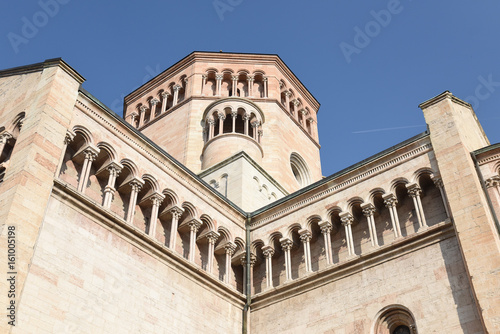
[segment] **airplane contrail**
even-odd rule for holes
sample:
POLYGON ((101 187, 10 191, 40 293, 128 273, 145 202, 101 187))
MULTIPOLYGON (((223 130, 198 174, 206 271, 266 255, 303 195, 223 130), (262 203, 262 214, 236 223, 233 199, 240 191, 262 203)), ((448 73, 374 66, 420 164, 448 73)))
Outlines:
POLYGON ((384 128, 372 129, 368 130, 354 131, 351 133, 356 134, 364 133, 377 132, 386 131, 403 129, 410 128, 423 127, 426 125, 413 125, 409 126, 404 126, 398 127, 384 128))

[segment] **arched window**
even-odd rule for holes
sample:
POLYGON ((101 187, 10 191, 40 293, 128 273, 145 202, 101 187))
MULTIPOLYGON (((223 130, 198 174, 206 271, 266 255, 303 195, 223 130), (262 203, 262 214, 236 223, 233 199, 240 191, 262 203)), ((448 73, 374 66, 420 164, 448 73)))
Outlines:
POLYGON ((408 308, 401 305, 391 305, 386 307, 379 311, 376 317, 371 333, 378 334, 417 334, 417 331, 414 317, 408 308))
POLYGON ((301 187, 307 186, 311 183, 309 170, 306 163, 302 157, 298 154, 294 152, 294 153, 291 154, 290 159, 290 164, 292 173, 294 177, 297 181, 301 187))

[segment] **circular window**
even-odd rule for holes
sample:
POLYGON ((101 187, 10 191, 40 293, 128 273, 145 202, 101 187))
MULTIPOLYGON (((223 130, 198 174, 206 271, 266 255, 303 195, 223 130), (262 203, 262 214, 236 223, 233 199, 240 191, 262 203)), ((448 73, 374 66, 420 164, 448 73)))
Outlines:
POLYGON ((290 164, 292 173, 296 180, 299 184, 302 188, 303 187, 311 183, 310 180, 310 174, 307 165, 302 157, 296 153, 292 153, 290 157, 290 164))

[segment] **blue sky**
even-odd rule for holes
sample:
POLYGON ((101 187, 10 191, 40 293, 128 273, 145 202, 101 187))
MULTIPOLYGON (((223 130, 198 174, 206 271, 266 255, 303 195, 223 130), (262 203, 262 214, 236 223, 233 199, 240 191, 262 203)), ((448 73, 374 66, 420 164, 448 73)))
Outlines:
POLYGON ((418 104, 447 90, 473 104, 479 119, 492 143, 500 142, 500 65, 500 2, 491 0, 475 1, 456 0, 430 1, 406 0, 346 1, 263 1, 259 0, 175 1, 112 1, 43 0, 2 3, 0 13, 0 69, 44 61, 49 58, 61 57, 86 78, 84 87, 115 111, 121 114, 123 96, 193 51, 216 51, 278 54, 320 102, 319 125, 323 174, 328 175, 426 130, 426 125, 418 104))

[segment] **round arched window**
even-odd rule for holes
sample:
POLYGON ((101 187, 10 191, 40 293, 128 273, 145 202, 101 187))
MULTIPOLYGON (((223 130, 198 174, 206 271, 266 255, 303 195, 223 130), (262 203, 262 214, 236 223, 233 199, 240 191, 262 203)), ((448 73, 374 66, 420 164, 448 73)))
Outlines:
POLYGON ((290 159, 290 164, 292 173, 294 177, 301 187, 307 186, 307 185, 311 183, 309 170, 303 158, 298 154, 294 152, 294 153, 291 154, 290 159))

